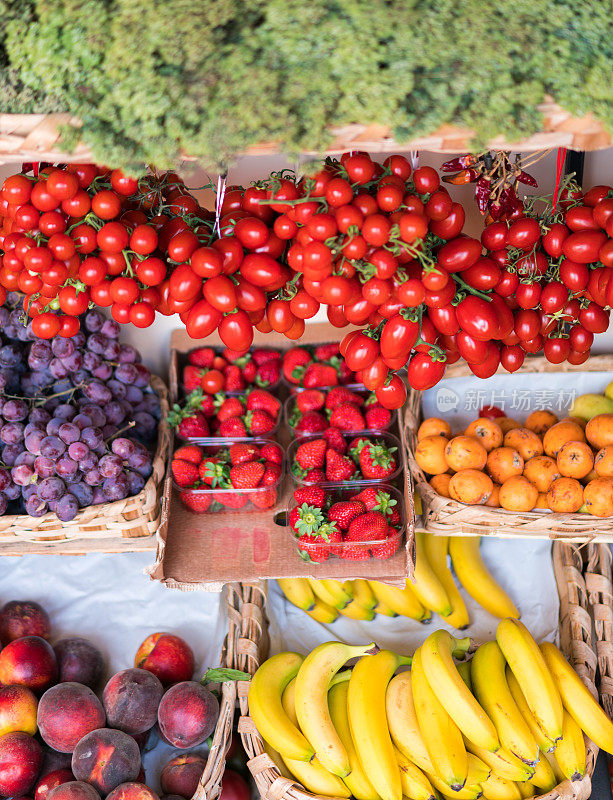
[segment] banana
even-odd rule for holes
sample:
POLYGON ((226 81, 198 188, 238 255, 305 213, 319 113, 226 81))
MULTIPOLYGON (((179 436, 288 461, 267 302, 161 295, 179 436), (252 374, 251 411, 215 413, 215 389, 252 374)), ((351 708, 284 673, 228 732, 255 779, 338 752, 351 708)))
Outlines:
POLYGON ((445 619, 446 623, 452 627, 460 630, 466 628, 471 621, 463 598, 459 591, 448 565, 448 537, 430 534, 426 534, 424 540, 424 548, 426 557, 431 566, 434 573, 445 590, 452 607, 452 612, 445 619))
POLYGON ((486 780, 491 775, 492 771, 488 764, 474 754, 468 752, 468 765, 467 784, 470 785, 481 783, 486 780))
POLYGON ((539 748, 528 726, 513 699, 506 680, 506 664, 502 651, 496 642, 492 641, 479 646, 473 657, 471 672, 475 694, 479 702, 494 724, 503 747, 529 766, 535 766, 539 756, 539 748))
MULTIPOLYGON (((549 739, 556 741, 562 736, 563 707, 561 698, 555 682, 539 647, 523 623, 515 619, 508 618, 499 623, 496 636, 499 645, 518 682, 538 725, 549 739)), ((577 681, 582 685, 578 676, 577 681)))
POLYGON ((358 800, 379 800, 379 797, 365 773, 357 754, 350 730, 347 705, 348 681, 344 681, 333 686, 328 693, 328 702, 331 720, 348 754, 351 771, 343 780, 353 796, 358 800))
POLYGON ((598 747, 613 754, 613 723, 593 697, 578 675, 568 662, 561 651, 554 645, 550 643, 541 643, 540 650, 560 692, 564 706, 580 727, 598 747))
POLYGON ((480 554, 480 537, 463 537, 449 536, 449 551, 454 571, 460 582, 469 595, 483 608, 494 616, 502 619, 507 617, 520 618, 520 613, 506 592, 494 579, 487 569, 480 554))
POLYGON ((307 739, 312 745, 321 764, 329 771, 342 778, 350 772, 348 755, 330 719, 327 696, 331 679, 349 659, 372 652, 375 644, 363 646, 351 646, 341 642, 327 642, 317 647, 304 659, 296 676, 295 693, 295 708, 299 726, 307 739))
POLYGON ((410 585, 418 599, 425 607, 445 618, 449 616, 453 610, 450 600, 444 587, 435 573, 426 555, 425 542, 425 537, 429 535, 422 531, 415 531, 415 538, 416 554, 413 580, 410 585))
POLYGON ((412 800, 436 800, 436 795, 431 783, 423 772, 399 750, 395 748, 396 756, 400 772, 403 796, 412 800))
POLYGON ((557 763, 564 776, 571 780, 580 780, 585 773, 586 765, 586 754, 584 738, 580 727, 565 708, 563 722, 563 733, 562 738, 557 744, 554 754, 557 763))
POLYGON ((268 659, 257 670, 251 682, 248 698, 250 714, 259 732, 274 750, 291 759, 308 762, 314 757, 314 749, 302 733, 286 714, 282 704, 282 695, 287 686, 298 673, 300 667, 304 660, 303 656, 292 652, 283 652, 268 659))
POLYGON ((315 595, 326 604, 338 609, 344 608, 352 600, 352 596, 339 581, 331 579, 322 580, 307 578, 311 588, 315 595))
POLYGON ((315 603, 313 609, 306 611, 306 612, 310 617, 318 622, 325 624, 331 624, 338 618, 339 614, 337 609, 323 602, 319 597, 315 596, 315 603))
POLYGON ((353 587, 353 601, 359 605, 369 610, 375 609, 377 605, 377 600, 367 580, 363 579, 356 579, 352 581, 353 587))
POLYGON ((515 756, 503 747, 494 753, 479 747, 465 738, 465 745, 468 752, 472 753, 478 757, 489 766, 492 772, 499 777, 512 781, 521 781, 528 780, 534 772, 534 768, 528 766, 515 756))
POLYGON ((449 800, 478 800, 482 795, 482 790, 480 784, 470 785, 466 785, 462 788, 457 790, 453 790, 443 781, 439 775, 432 773, 426 775, 434 787, 445 798, 449 800))
MULTIPOLYGON (((263 739, 263 747, 266 753, 267 753, 278 769, 282 776, 293 781, 294 777, 287 767, 281 755, 275 750, 263 739)), ((307 762, 299 762, 303 764, 307 762)))
POLYGON ((557 786, 559 782, 555 775, 549 760, 550 754, 546 753, 541 755, 533 775, 530 780, 541 792, 546 792, 550 791, 557 786))
POLYGON ((355 620, 370 621, 374 619, 376 612, 372 609, 368 609, 360 605, 353 599, 344 609, 337 609, 341 615, 355 620))
POLYGON ((492 774, 485 780, 480 783, 483 791, 483 797, 487 800, 521 800, 521 794, 519 788, 514 782, 504 779, 492 774))
POLYGON ((521 798, 533 798, 537 793, 537 787, 533 783, 529 782, 517 782, 516 785, 520 793, 521 798))
POLYGON ((561 783, 566 779, 555 757, 554 753, 545 753, 542 757, 542 761, 547 761, 553 773, 556 784, 557 785, 561 783))
POLYGON ((402 800, 402 787, 399 768, 387 723, 385 700, 387 687, 395 671, 403 664, 410 663, 410 659, 402 657, 388 650, 383 650, 369 658, 362 658, 354 668, 350 679, 347 699, 349 723, 354 744, 363 768, 376 791, 383 800, 402 800))
POLYGON ((432 690, 423 665, 421 647, 414 654, 411 671, 413 694, 417 719, 428 754, 437 774, 441 777, 442 781, 455 792, 459 792, 465 784, 468 772, 468 758, 460 730, 439 701, 436 693, 432 690))
POLYGON ((548 738, 537 724, 535 719, 527 704, 526 700, 516 679, 508 664, 506 670, 506 676, 509 687, 514 700, 518 707, 538 745, 541 752, 552 752, 555 748, 555 742, 548 738))
POLYGON ((392 586, 376 581, 369 581, 371 587, 378 601, 391 609, 397 614, 411 618, 420 621, 425 621, 429 620, 431 616, 430 611, 425 608, 417 598, 408 580, 403 590, 398 587, 392 586))
MULTIPOLYGON (((421 646, 420 650, 423 667, 431 687, 435 691, 442 706, 465 736, 483 748, 495 752, 500 746, 498 734, 493 722, 466 686, 453 661, 453 654, 459 652, 464 655, 470 644, 470 639, 455 640, 447 631, 440 629, 430 634, 421 646)), ((475 671, 476 666, 473 662, 471 673, 475 671)))
POLYGON ((389 730, 393 741, 397 749, 421 769, 430 772, 435 772, 419 728, 413 698, 411 678, 411 673, 407 671, 394 676, 388 685, 386 695, 386 711, 389 730))
POLYGON ((276 580, 281 590, 290 603, 305 611, 310 611, 314 609, 315 605, 315 596, 306 578, 288 578, 276 580))
POLYGON ((456 667, 460 676, 471 693, 472 691, 471 664, 470 660, 465 660, 457 663, 456 667))
MULTIPOLYGON (((394 618, 399 615, 387 605, 379 598, 376 597, 377 604, 375 609, 377 614, 380 615, 394 618)), ((369 585, 372 589, 371 582, 372 581, 368 581, 369 585)))

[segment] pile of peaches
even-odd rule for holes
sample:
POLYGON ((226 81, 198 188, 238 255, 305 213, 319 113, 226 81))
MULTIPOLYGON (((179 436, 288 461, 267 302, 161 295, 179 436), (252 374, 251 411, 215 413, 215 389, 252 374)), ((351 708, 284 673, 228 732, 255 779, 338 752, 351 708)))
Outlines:
MULTIPOLYGON (((206 764, 206 754, 184 750, 201 745, 213 733, 220 710, 216 695, 200 682, 193 679, 195 657, 188 643, 171 633, 155 633, 146 638, 136 653, 134 666, 120 671, 104 683, 105 662, 99 648, 84 638, 70 637, 50 645, 51 626, 48 615, 39 604, 29 601, 11 601, 0 609, 0 640, 4 646, 0 653, 0 796, 32 800, 157 800, 158 796, 147 784, 140 754, 158 737, 182 751, 165 765, 158 780, 164 795, 191 800, 206 764)), ((240 775, 227 769, 222 790, 222 800, 249 800, 249 787, 240 775)))
POLYGON ((488 416, 482 416, 472 421, 464 431, 454 435, 447 421, 434 417, 424 420, 418 430, 415 457, 418 465, 429 477, 429 485, 440 495, 470 505, 483 505, 515 512, 526 512, 538 509, 564 513, 584 512, 599 517, 613 516, 613 414, 600 414, 587 421, 577 417, 559 418, 550 410, 535 410, 522 423, 488 408, 488 416))

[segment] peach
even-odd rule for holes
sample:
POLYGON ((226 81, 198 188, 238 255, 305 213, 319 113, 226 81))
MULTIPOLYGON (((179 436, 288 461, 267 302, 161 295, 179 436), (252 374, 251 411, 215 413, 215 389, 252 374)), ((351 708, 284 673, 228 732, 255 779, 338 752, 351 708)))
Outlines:
POLYGON ((141 753, 146 749, 149 739, 153 730, 153 726, 152 728, 141 733, 135 734, 131 734, 134 739, 139 747, 141 753))
POLYGON ((555 512, 568 513, 573 513, 578 511, 581 507, 583 503, 583 488, 579 481, 570 477, 561 477, 553 482, 547 494, 547 501, 550 509, 555 512))
POLYGON ((7 733, 20 731, 32 735, 37 732, 37 713, 38 701, 33 692, 25 686, 16 685, 0 687, 0 736, 7 733))
POLYGON ((134 666, 152 672, 161 682, 165 686, 175 683, 191 680, 194 670, 194 657, 192 649, 181 637, 165 632, 160 632, 149 635, 138 648, 135 658, 134 666))
POLYGON ((590 482, 583 490, 584 502, 588 512, 595 516, 602 517, 606 517, 613 516, 613 478, 605 477, 600 477, 590 482))
POLYGON ((223 775, 221 785, 221 792, 219 800, 250 800, 251 796, 251 791, 249 786, 242 776, 234 770, 226 768, 223 775))
POLYGON ((104 669, 104 659, 99 649, 86 639, 78 637, 73 637, 60 640, 54 645, 54 649, 58 663, 60 682, 75 682, 83 684, 93 689, 98 688, 104 669))
POLYGON ((69 782, 74 781, 74 775, 70 769, 60 769, 49 773, 39 779, 35 787, 34 800, 47 800, 49 793, 59 785, 69 782))
POLYGON ((219 713, 219 704, 217 698, 205 687, 194 681, 186 681, 174 685, 167 690, 160 703, 158 710, 158 725, 163 738, 170 744, 181 749, 197 746, 207 739, 210 734, 214 731, 219 713))
POLYGON ((61 752, 73 752, 78 742, 87 734, 105 725, 105 714, 101 703, 90 688, 74 682, 69 682, 57 685, 46 691, 41 698, 38 709, 38 723, 42 739, 52 748, 61 752))
POLYGON ((14 796, 26 795, 33 786, 42 765, 42 749, 39 743, 31 736, 22 732, 12 732, 0 737, 0 795, 9 797, 14 796))
POLYGON ((547 498, 547 493, 543 493, 539 492, 535 506, 535 509, 541 509, 539 510, 549 509, 549 506, 547 498))
POLYGON ((166 794, 178 795, 189 800, 194 795, 207 762, 206 758, 196 753, 190 753, 176 756, 166 763, 161 772, 160 783, 162 791, 166 794))
POLYGON ((504 437, 504 446, 512 448, 519 452, 523 459, 526 461, 543 453, 543 445, 538 435, 527 428, 518 428, 507 432, 504 437))
POLYGON ((10 601, 4 605, 0 611, 0 641, 4 644, 25 636, 39 636, 45 639, 49 637, 51 630, 51 624, 47 612, 37 603, 33 601, 10 601))
POLYGON ((493 483, 490 477, 486 474, 480 471, 471 469, 467 469, 459 471, 452 476, 449 485, 449 489, 450 497, 460 502, 472 505, 478 505, 486 503, 490 496, 493 490, 493 483))
POLYGON ((494 481, 501 484, 506 480, 515 476, 521 475, 524 468, 524 461, 520 454, 512 448, 508 447, 502 447, 494 450, 488 454, 487 461, 487 470, 494 481))
POLYGON ((551 427, 558 422, 558 418, 553 412, 546 410, 537 410, 528 415, 523 426, 540 436, 541 436, 551 427))
POLYGON ((157 710, 164 691, 161 682, 153 673, 143 669, 131 668, 115 674, 107 683, 103 691, 102 700, 107 718, 107 725, 130 734, 137 734, 149 730, 157 722, 157 710))
POLYGON ((60 784, 49 793, 47 800, 100 800, 100 796, 94 787, 82 781, 73 781, 60 784))
POLYGON ((43 743, 43 765, 39 776, 39 780, 48 774, 55 771, 65 769, 70 769, 71 763, 71 754, 67 753, 62 753, 51 748, 45 743, 43 743))
POLYGON ((72 770, 76 779, 85 781, 96 788, 99 793, 104 796, 123 783, 137 781, 141 767, 141 758, 138 746, 132 737, 120 730, 101 728, 85 735, 75 747, 72 758, 72 770))
POLYGON ((556 461, 550 457, 542 455, 533 457, 525 464, 523 474, 537 489, 539 493, 546 493, 549 489, 554 480, 560 477, 560 473, 556 461))
POLYGON ((107 796, 106 800, 159 800, 158 795, 151 789, 147 786, 143 784, 135 782, 127 782, 117 787, 107 796))
POLYGON ((471 436, 461 435, 455 437, 448 442, 445 448, 445 457, 448 467, 455 471, 466 469, 482 470, 485 466, 487 461, 487 451, 483 445, 475 438, 471 436))
POLYGON ((443 474, 449 469, 445 457, 445 449, 449 440, 441 436, 427 436, 420 440, 415 450, 415 459, 417 463, 424 472, 433 475, 443 474))
POLYGON ((557 455, 556 460, 557 466, 562 476, 578 479, 584 478, 592 471, 594 464, 594 455, 590 446, 584 442, 566 442, 560 449, 557 455))
POLYGON ((500 506, 504 509, 516 512, 525 512, 530 511, 535 507, 538 497, 538 492, 535 486, 523 476, 515 476, 506 480, 501 486, 499 494, 499 498, 500 506))
POLYGON ((492 420, 485 418, 480 418, 470 423, 465 431, 465 435, 474 437, 479 441, 488 452, 502 445, 503 441, 503 434, 501 428, 492 420))
POLYGON ((594 417, 588 421, 585 430, 585 436, 590 444, 597 450, 613 444, 613 414, 601 414, 594 417))
POLYGON ((43 638, 36 636, 27 636, 11 641, 0 653, 0 683, 7 685, 23 685, 35 691, 43 691, 57 680, 57 661, 51 645, 43 638))

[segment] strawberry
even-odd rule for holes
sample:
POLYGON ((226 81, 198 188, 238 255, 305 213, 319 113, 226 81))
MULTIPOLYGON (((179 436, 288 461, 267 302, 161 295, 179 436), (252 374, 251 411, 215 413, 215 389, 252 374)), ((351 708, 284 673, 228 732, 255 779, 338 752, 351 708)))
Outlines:
POLYGON ((398 508, 391 508, 388 517, 389 517, 388 521, 391 526, 397 526, 400 524, 401 518, 398 508))
POLYGON ((291 509, 289 522, 291 527, 297 535, 313 535, 320 527, 324 521, 324 516, 322 510, 317 507, 304 503, 291 509))
POLYGON ((310 364, 312 360, 311 354, 306 349, 295 347, 286 351, 283 357, 282 367, 284 375, 287 381, 293 384, 300 384, 306 365, 310 364))
POLYGON ((253 489, 259 486, 265 471, 264 463, 253 461, 252 462, 236 464, 230 468, 230 481, 232 486, 237 489, 253 489))
POLYGON ((326 409, 333 410, 339 405, 345 403, 352 403, 353 405, 360 406, 364 403, 364 398, 360 395, 342 386, 338 386, 331 389, 328 393, 325 400, 325 405, 326 409))
POLYGON ((188 359, 189 363, 196 366, 209 368, 212 367, 215 357, 215 351, 210 347, 200 347, 189 352, 188 359))
POLYGON ((393 454, 396 448, 388 448, 382 443, 373 442, 367 446, 361 448, 359 452, 359 462, 362 473, 365 478, 386 479, 395 472, 397 466, 397 462, 393 454))
POLYGON ((242 418, 238 416, 228 418, 222 422, 219 428, 219 435, 224 437, 235 438, 243 437, 247 436, 247 430, 242 418))
POLYGON ((295 461, 303 470, 316 469, 323 467, 325 462, 326 450, 326 441, 323 439, 314 439, 300 444, 296 450, 295 457, 295 461))
POLYGON ((230 363, 233 364, 246 356, 247 351, 238 351, 225 347, 222 352, 222 356, 230 363))
POLYGON ((341 455, 331 448, 328 448, 326 452, 326 479, 333 482, 347 481, 354 477, 356 472, 355 466, 351 459, 346 456, 341 455))
POLYGON ((343 385, 353 382, 355 378, 353 371, 351 371, 344 360, 345 359, 341 359, 337 366, 338 378, 340 384, 343 385))
POLYGON ((356 517, 350 523, 346 534, 345 535, 345 540, 356 542, 381 541, 386 540, 388 533, 388 523, 384 514, 378 511, 368 511, 356 517))
POLYGON ((382 544, 376 545, 371 547, 372 556, 379 559, 387 559, 393 556, 398 550, 400 546, 401 537, 395 529, 389 526, 387 538, 382 544))
POLYGON ((352 457, 357 458, 361 449, 371 443, 371 438, 368 436, 355 437, 355 438, 351 440, 348 446, 352 457))
POLYGON ((177 485, 181 487, 190 487, 197 483, 199 479, 198 467, 193 462, 175 457, 171 464, 171 468, 174 479, 177 485))
POLYGON ((323 432, 322 436, 326 440, 328 447, 333 449, 343 455, 347 453, 347 444, 340 430, 335 427, 331 427, 323 432))
POLYGON ((339 355, 339 342, 332 343, 326 344, 316 346, 314 352, 315 359, 319 361, 327 361, 332 358, 339 355))
POLYGON ((281 465, 283 460, 283 452, 280 446, 275 443, 269 442, 261 446, 260 451, 261 457, 270 462, 281 465))
POLYGON ((203 513, 207 511, 213 500, 210 492, 199 490, 193 491, 181 491, 180 496, 183 504, 196 513, 203 513))
POLYGON ((223 370, 225 381, 225 391, 232 392, 242 391, 245 387, 245 382, 242 375, 240 367, 236 365, 228 365, 223 370))
POLYGON ((254 381, 256 385, 265 388, 274 386, 279 382, 280 376, 280 367, 278 362, 274 361, 269 361, 258 367, 256 373, 254 381))
MULTIPOLYGON (((294 429, 302 435, 312 433, 319 433, 325 430, 329 427, 328 422, 323 415, 316 411, 311 411, 306 413, 297 420, 294 429)), ((293 418, 289 420, 291 425, 293 418)))
POLYGON ((345 431, 357 431, 365 429, 365 419, 358 407, 351 403, 341 403, 332 410, 329 420, 331 426, 336 427, 345 431))
POLYGON ((277 492, 276 488, 271 488, 263 489, 259 488, 258 491, 250 493, 249 499, 251 500, 252 504, 261 509, 268 509, 275 505, 277 501, 277 492))
POLYGON ((208 456, 199 466, 199 476, 202 481, 213 488, 221 487, 223 488, 229 486, 229 471, 226 463, 218 458, 208 456))
POLYGON ((229 492, 225 493, 217 493, 214 498, 220 503, 228 508, 239 509, 244 507, 249 502, 249 497, 241 494, 238 492, 229 492))
POLYGON ((249 384, 253 384, 256 378, 257 372, 257 366, 254 361, 250 360, 242 367, 242 376, 245 383, 249 384))
POLYGON ((178 425, 177 429, 178 435, 185 439, 194 438, 201 438, 209 435, 209 427, 206 418, 202 412, 195 412, 190 416, 183 419, 178 425))
POLYGON ((376 430, 385 430, 391 424, 392 416, 392 412, 389 410, 378 404, 373 404, 366 409, 365 416, 366 425, 369 429, 376 430))
POLYGON ((387 521, 391 523, 392 516, 394 511, 399 515, 397 509, 395 509, 397 502, 389 493, 377 488, 369 487, 355 495, 352 499, 362 501, 368 511, 377 510, 391 518, 387 521))
POLYGON ((191 365, 187 365, 183 371, 183 382, 184 390, 188 393, 196 389, 201 387, 201 377, 206 374, 204 370, 199 367, 191 365))
POLYGON ((334 386, 338 384, 338 376, 335 368, 329 365, 316 363, 317 364, 310 364, 306 369, 302 378, 302 386, 306 388, 316 388, 321 387, 334 386))
POLYGON ((315 535, 305 534, 300 535, 299 540, 300 555, 304 560, 308 560, 320 563, 327 560, 331 552, 335 552, 338 549, 330 545, 342 542, 342 537, 334 523, 325 523, 320 526, 315 535))
POLYGON ((173 458, 191 462, 192 463, 198 465, 201 461, 203 457, 203 452, 202 448, 194 444, 188 444, 180 447, 175 451, 173 458))
POLYGON ((351 543, 345 543, 337 550, 340 557, 347 560, 364 561, 369 559, 369 552, 366 546, 362 545, 358 545, 351 543))
POLYGON ((275 428, 275 421, 266 411, 260 410, 251 410, 253 411, 248 411, 244 418, 244 423, 249 433, 253 435, 260 435, 267 434, 275 428))
POLYGON ((278 480, 281 474, 281 469, 279 465, 272 462, 265 462, 264 465, 265 468, 261 482, 261 486, 270 486, 275 484, 278 480))
POLYGON ((209 418, 215 415, 216 411, 214 399, 211 395, 203 395, 202 401, 200 405, 200 409, 205 416, 205 417, 209 418))
POLYGON ((353 499, 349 501, 342 501, 334 503, 328 510, 328 519, 336 521, 341 531, 347 531, 352 520, 366 512, 366 506, 361 502, 353 499))
POLYGON ((229 455, 232 465, 247 463, 255 460, 261 455, 258 447, 252 443, 237 443, 231 445, 229 449, 229 455))
POLYGON ((246 403, 246 410, 251 411, 258 410, 267 412, 272 419, 276 421, 280 407, 280 401, 264 389, 254 388, 247 393, 245 397, 246 403))
POLYGON ((323 408, 326 400, 325 394, 321 391, 316 389, 308 389, 297 394, 295 401, 298 408, 303 414, 310 411, 316 411, 323 408))
POLYGON ((221 393, 215 396, 215 402, 217 409, 217 419, 221 422, 231 417, 240 416, 245 412, 244 404, 239 397, 227 397, 221 393))
POLYGON ((309 486, 307 487, 300 487, 295 490, 293 494, 294 500, 300 505, 304 503, 321 508, 323 508, 326 498, 326 494, 323 488, 316 486, 309 486))
POLYGON ((309 484, 315 484, 324 482, 326 480, 326 476, 322 469, 310 469, 303 478, 304 483, 309 484))
POLYGON ((258 367, 268 363, 281 361, 279 352, 273 349, 261 348, 256 348, 251 352, 251 356, 257 365, 258 367))

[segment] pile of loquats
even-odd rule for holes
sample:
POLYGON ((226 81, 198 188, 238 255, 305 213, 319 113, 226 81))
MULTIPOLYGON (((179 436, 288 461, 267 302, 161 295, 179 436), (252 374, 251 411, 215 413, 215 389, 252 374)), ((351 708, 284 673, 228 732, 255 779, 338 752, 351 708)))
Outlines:
POLYGON ((440 495, 471 505, 483 505, 515 512, 526 512, 539 509, 565 513, 585 512, 598 517, 613 516, 613 414, 600 414, 587 421, 577 417, 567 417, 561 420, 549 410, 538 410, 529 414, 522 426, 517 420, 504 416, 476 418, 461 434, 453 435, 448 421, 434 417, 424 420, 418 430, 415 459, 420 468, 429 476, 429 485, 440 495))

